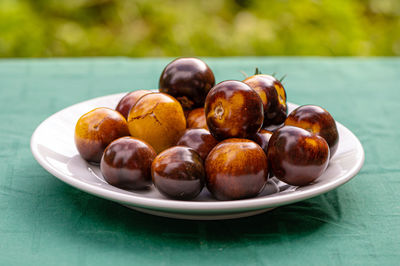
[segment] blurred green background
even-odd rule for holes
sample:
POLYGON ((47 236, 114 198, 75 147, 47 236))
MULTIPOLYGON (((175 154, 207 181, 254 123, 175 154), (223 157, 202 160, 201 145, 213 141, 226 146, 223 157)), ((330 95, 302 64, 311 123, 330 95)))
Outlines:
POLYGON ((246 56, 279 55, 360 56, 391 56, 400 55, 400 0, 282 0, 268 1, 246 0, 181 1, 177 0, 133 1, 125 0, 0 0, 0 57, 97 56, 246 56))

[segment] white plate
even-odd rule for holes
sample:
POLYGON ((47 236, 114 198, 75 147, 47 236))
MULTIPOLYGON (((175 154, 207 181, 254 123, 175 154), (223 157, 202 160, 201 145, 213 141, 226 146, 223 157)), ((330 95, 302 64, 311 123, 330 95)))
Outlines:
MULTIPOLYGON (((65 183, 91 194, 120 203, 139 211, 161 216, 185 219, 199 219, 208 220, 238 218, 258 214, 279 206, 285 205, 310 198, 329 191, 347 182, 358 173, 364 163, 364 152, 361 144, 355 135, 341 124, 337 122, 340 138, 338 150, 331 160, 326 172, 310 185, 299 187, 290 186, 273 178, 268 183, 263 192, 256 198, 232 201, 218 201, 212 198, 206 188, 194 201, 180 201, 168 199, 163 196, 153 187, 148 191, 126 191, 112 186, 105 182, 98 167, 87 163, 79 156, 74 143, 74 129, 77 121, 81 115, 97 107, 107 107, 114 108, 124 93, 97 98, 73 105, 51 116, 41 123, 32 135, 31 142, 31 149, 35 158, 45 169, 65 183)), ((289 103, 289 112, 297 106, 289 103)))

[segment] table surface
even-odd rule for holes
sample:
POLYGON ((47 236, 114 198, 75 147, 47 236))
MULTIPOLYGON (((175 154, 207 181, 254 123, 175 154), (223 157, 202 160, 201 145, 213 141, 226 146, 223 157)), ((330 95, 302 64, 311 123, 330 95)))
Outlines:
POLYGON ((400 164, 399 160, 400 114, 400 58, 279 58, 251 58, 204 58, 215 73, 217 82, 227 79, 244 79, 240 71, 252 73, 257 66, 265 73, 275 72, 278 76, 287 75, 284 83, 289 101, 299 104, 317 104, 323 106, 339 121, 355 133, 363 144, 366 156, 365 164, 360 173, 348 183, 323 195, 305 201, 279 208, 261 215, 234 220, 214 221, 190 221, 170 219, 143 214, 106 200, 82 192, 61 182, 43 169, 33 158, 29 145, 31 135, 36 127, 50 115, 72 104, 99 96, 138 89, 157 89, 159 74, 171 58, 130 59, 126 58, 90 58, 66 59, 0 60, 0 208, 0 265, 198 265, 378 265, 396 265, 400 259, 400 164))

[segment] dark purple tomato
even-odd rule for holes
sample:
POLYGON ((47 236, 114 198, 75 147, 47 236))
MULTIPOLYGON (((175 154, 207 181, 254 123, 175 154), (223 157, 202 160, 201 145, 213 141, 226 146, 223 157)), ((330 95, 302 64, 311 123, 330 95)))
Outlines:
POLYGON ((151 184, 151 165, 156 155, 156 153, 152 147, 144 141, 131 137, 123 137, 112 142, 105 150, 100 165, 101 171, 106 182, 112 185, 120 188, 129 190, 140 189, 147 189, 151 184))
POLYGON ((187 128, 203 128, 208 130, 204 109, 204 107, 200 107, 202 108, 197 108, 190 111, 187 116, 186 118, 187 124, 187 128))
POLYGON ((260 129, 260 131, 255 134, 253 138, 253 141, 260 145, 260 146, 264 151, 267 155, 268 144, 273 132, 264 129, 260 129))
POLYGON ((205 113, 207 125, 211 134, 217 139, 221 140, 229 138, 250 138, 259 131, 262 125, 264 117, 263 106, 261 98, 254 90, 244 83, 239 81, 229 80, 220 83, 213 87, 207 96, 205 104, 205 113))
POLYGON ((199 107, 203 107, 205 98, 210 90, 215 84, 215 80, 214 75, 208 65, 201 60, 196 58, 178 58, 167 65, 160 76, 159 85, 159 91, 165 93, 169 94, 177 99, 181 104, 184 109, 189 110, 199 107))
POLYGON ((327 168, 329 161, 329 148, 325 139, 302 128, 290 126, 284 126, 273 133, 269 143, 267 156, 270 164, 272 173, 280 180, 290 185, 299 186, 307 185, 317 179, 327 168))
POLYGON ((281 82, 274 77, 270 75, 261 74, 257 74, 246 78, 243 82, 245 83, 255 90, 258 93, 262 100, 264 109, 264 126, 268 126, 274 124, 280 124, 284 122, 286 118, 287 114, 287 107, 286 92, 281 82))
POLYGON ((191 148, 195 150, 201 156, 203 160, 205 160, 208 154, 215 145, 217 145, 218 141, 212 136, 208 130, 201 128, 198 128, 194 129, 187 129, 183 135, 177 143, 177 145, 186 146, 191 148))
POLYGON ((203 164, 203 161, 198 153, 189 147, 179 146, 174 146, 160 153, 155 159, 152 164, 152 177, 155 187, 159 190, 161 194, 174 199, 185 200, 189 200, 195 198, 200 193, 204 186, 205 176, 205 172, 203 164))
POLYGON ((233 200, 254 197, 260 193, 264 187, 268 178, 268 164, 266 155, 259 145, 250 140, 233 138, 222 141, 213 148, 206 159, 205 164, 207 176, 206 183, 208 189, 215 198, 219 200, 233 200))
POLYGON ((324 138, 328 144, 330 149, 330 158, 334 155, 338 147, 339 139, 339 135, 335 121, 328 111, 321 107, 313 105, 304 105, 297 108, 292 112, 290 114, 285 121, 285 125, 289 125, 299 127, 307 130, 324 138))

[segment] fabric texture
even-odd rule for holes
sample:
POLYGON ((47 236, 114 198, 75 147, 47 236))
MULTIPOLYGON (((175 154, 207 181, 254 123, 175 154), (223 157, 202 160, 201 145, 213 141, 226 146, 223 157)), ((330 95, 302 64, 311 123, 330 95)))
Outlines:
POLYGON ((63 183, 44 170, 33 158, 29 145, 31 135, 40 122, 52 114, 72 104, 103 95, 139 89, 157 89, 160 72, 172 58, 129 59, 125 58, 107 58, 0 60, 0 265, 262 265, 398 265, 400 258, 400 118, 400 58, 244 58, 204 58, 215 73, 217 82, 228 79, 243 80, 242 71, 252 74, 257 66, 264 73, 277 73, 278 77, 287 75, 284 82, 289 101, 298 104, 317 104, 327 109, 335 119, 353 131, 363 144, 366 156, 365 163, 360 173, 348 183, 323 195, 252 217, 221 221, 190 221, 170 219, 143 214, 106 200, 85 193, 63 183))

